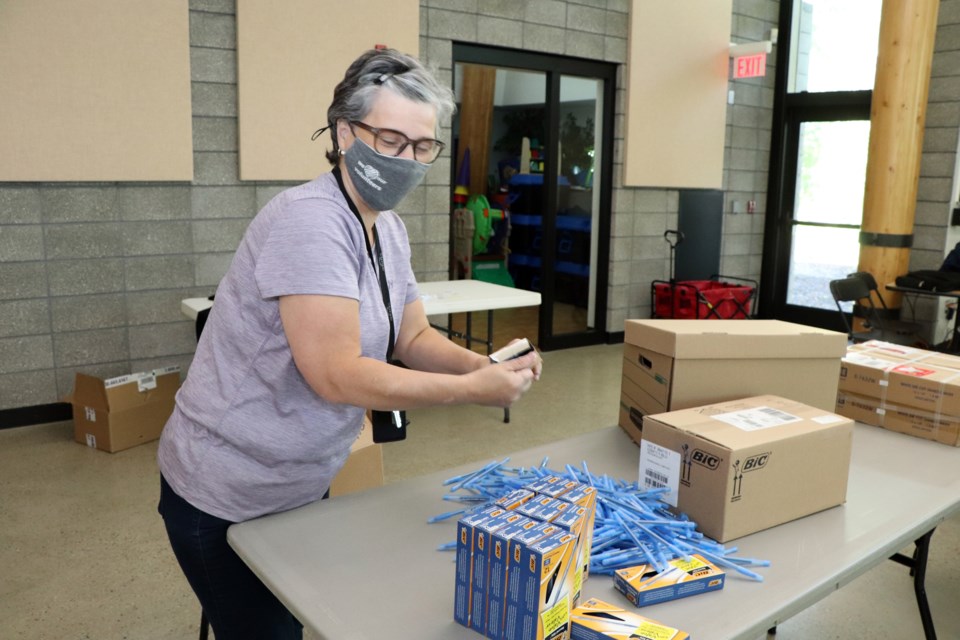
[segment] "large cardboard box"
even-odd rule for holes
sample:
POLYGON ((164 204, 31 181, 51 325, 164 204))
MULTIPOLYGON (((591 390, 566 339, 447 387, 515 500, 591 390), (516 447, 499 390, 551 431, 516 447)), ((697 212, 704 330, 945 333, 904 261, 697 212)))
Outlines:
POLYGON ((863 423, 953 446, 960 446, 960 417, 936 413, 886 402, 882 400, 840 390, 838 394, 836 413, 840 414, 863 423))
POLYGON ((870 341, 849 347, 842 361, 839 376, 839 390, 859 396, 876 398, 895 406, 910 407, 941 415, 960 416, 960 357, 877 341, 870 341))
POLYGON ((104 379, 81 373, 76 373, 74 390, 68 400, 72 405, 74 422, 74 437, 76 441, 87 446, 109 452, 116 452, 158 439, 163 428, 173 409, 175 395, 180 386, 180 368, 176 366, 104 379))
POLYGON ((373 442, 372 427, 369 417, 365 417, 360 433, 351 448, 351 452, 345 464, 337 474, 331 484, 330 491, 331 498, 384 485, 384 478, 382 458, 382 445, 373 442))
POLYGON ((668 487, 664 499, 676 510, 687 514, 704 534, 722 543, 841 504, 845 502, 854 420, 779 396, 765 395, 701 407, 645 416, 640 456, 640 483, 646 487, 668 487))
POLYGON ((824 410, 834 411, 840 360, 846 353, 847 338, 845 334, 776 320, 687 320, 653 319, 626 321, 619 425, 637 442, 642 438, 642 416, 756 395, 771 394, 787 397, 824 410))

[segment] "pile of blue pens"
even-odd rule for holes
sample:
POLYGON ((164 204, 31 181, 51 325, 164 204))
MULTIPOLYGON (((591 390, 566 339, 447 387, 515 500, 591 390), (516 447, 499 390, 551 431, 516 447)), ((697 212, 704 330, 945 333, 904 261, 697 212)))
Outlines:
MULTIPOLYGON (((447 479, 443 484, 452 487, 443 499, 466 504, 464 508, 440 514, 429 519, 431 523, 458 517, 475 508, 486 506, 507 493, 541 477, 552 475, 566 477, 594 487, 597 491, 597 503, 590 566, 590 573, 611 575, 618 569, 647 563, 660 572, 666 570, 670 559, 698 554, 715 564, 757 581, 764 578, 746 566, 769 566, 769 561, 734 556, 737 547, 728 548, 696 531, 696 524, 684 515, 675 516, 659 498, 666 490, 641 490, 638 484, 591 474, 583 461, 581 470, 568 464, 562 472, 547 467, 548 457, 535 467, 506 467, 509 458, 488 464, 476 471, 447 479)), ((456 549, 456 541, 441 546, 440 550, 456 549)))

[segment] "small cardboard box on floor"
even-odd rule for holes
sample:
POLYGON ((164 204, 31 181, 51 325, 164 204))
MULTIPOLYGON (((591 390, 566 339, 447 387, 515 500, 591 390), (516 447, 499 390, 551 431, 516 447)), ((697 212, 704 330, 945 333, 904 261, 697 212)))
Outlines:
POLYGON ((782 397, 765 395, 701 407, 645 416, 640 456, 640 484, 646 487, 669 487, 664 500, 696 522, 700 531, 719 542, 725 542, 841 504, 845 502, 854 420, 782 397))
POLYGON ((850 346, 841 364, 836 412, 868 424, 954 446, 960 446, 960 357, 877 341, 850 346))
POLYGON ((762 394, 780 395, 829 411, 834 411, 840 360, 846 353, 846 334, 775 320, 652 320, 626 320, 619 424, 637 443, 642 439, 642 416, 762 394))
POLYGON ((361 430, 351 448, 351 452, 346 462, 335 477, 330 486, 330 496, 334 497, 381 486, 384 482, 382 455, 382 445, 373 442, 372 427, 369 417, 365 416, 361 430))
POLYGON ((109 452, 117 452, 157 439, 173 409, 175 395, 180 386, 180 369, 177 365, 146 372, 135 373, 108 379, 103 379, 81 373, 76 373, 74 390, 68 400, 73 406, 74 436, 76 441, 87 446, 109 452))

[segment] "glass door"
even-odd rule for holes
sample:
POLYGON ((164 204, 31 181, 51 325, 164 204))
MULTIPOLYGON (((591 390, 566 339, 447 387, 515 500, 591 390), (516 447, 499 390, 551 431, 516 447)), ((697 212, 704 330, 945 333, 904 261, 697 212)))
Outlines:
POLYGON ((829 281, 857 270, 870 128, 871 90, 875 75, 881 7, 880 0, 785 0, 781 5, 771 158, 760 296, 760 315, 821 327, 842 330, 842 324, 829 289, 829 281))
POLYGON ((451 239, 454 277, 466 277, 465 263, 471 266, 468 277, 540 292, 542 301, 533 330, 527 333, 544 350, 606 342, 605 322, 611 191, 612 113, 616 66, 548 55, 455 44, 454 84, 460 107, 454 121, 453 220, 451 239), (471 208, 481 194, 489 204, 491 216, 473 215, 473 230, 467 231, 457 207, 471 208), (462 236, 471 234, 473 245, 468 249, 462 236), (469 148, 469 169, 465 169, 465 149, 469 148))
POLYGON ((857 270, 859 251, 859 232, 862 215, 870 121, 835 121, 831 122, 804 122, 799 125, 796 182, 790 243, 790 260, 786 297, 787 305, 827 310, 832 315, 837 311, 829 288, 830 280, 841 278, 857 270))
POLYGON ((603 84, 599 79, 560 75, 560 87, 557 195, 554 284, 555 290, 552 333, 558 335, 588 331, 596 326, 597 238, 594 232, 599 226, 599 190, 593 186, 601 184, 600 175, 602 168, 594 161, 602 152, 602 139, 597 124, 603 120, 603 84))

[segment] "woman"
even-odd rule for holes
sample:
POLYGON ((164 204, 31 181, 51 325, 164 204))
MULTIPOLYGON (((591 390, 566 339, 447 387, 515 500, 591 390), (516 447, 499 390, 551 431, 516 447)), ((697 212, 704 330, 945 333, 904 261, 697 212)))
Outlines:
POLYGON ((162 476, 160 506, 172 547, 219 640, 234 638, 301 638, 302 627, 233 552, 225 538, 231 523, 298 507, 321 498, 348 455, 367 409, 387 411, 441 404, 474 403, 505 407, 517 400, 539 376, 542 364, 536 352, 501 364, 455 345, 428 326, 410 264, 410 249, 405 227, 392 208, 417 185, 444 145, 436 139, 439 121, 454 109, 450 91, 438 83, 416 59, 389 49, 367 51, 349 67, 327 112, 333 147, 327 154, 334 171, 276 196, 253 219, 220 286, 192 365, 161 438, 157 457, 162 476), (406 369, 388 364, 391 357, 402 361, 406 369))

